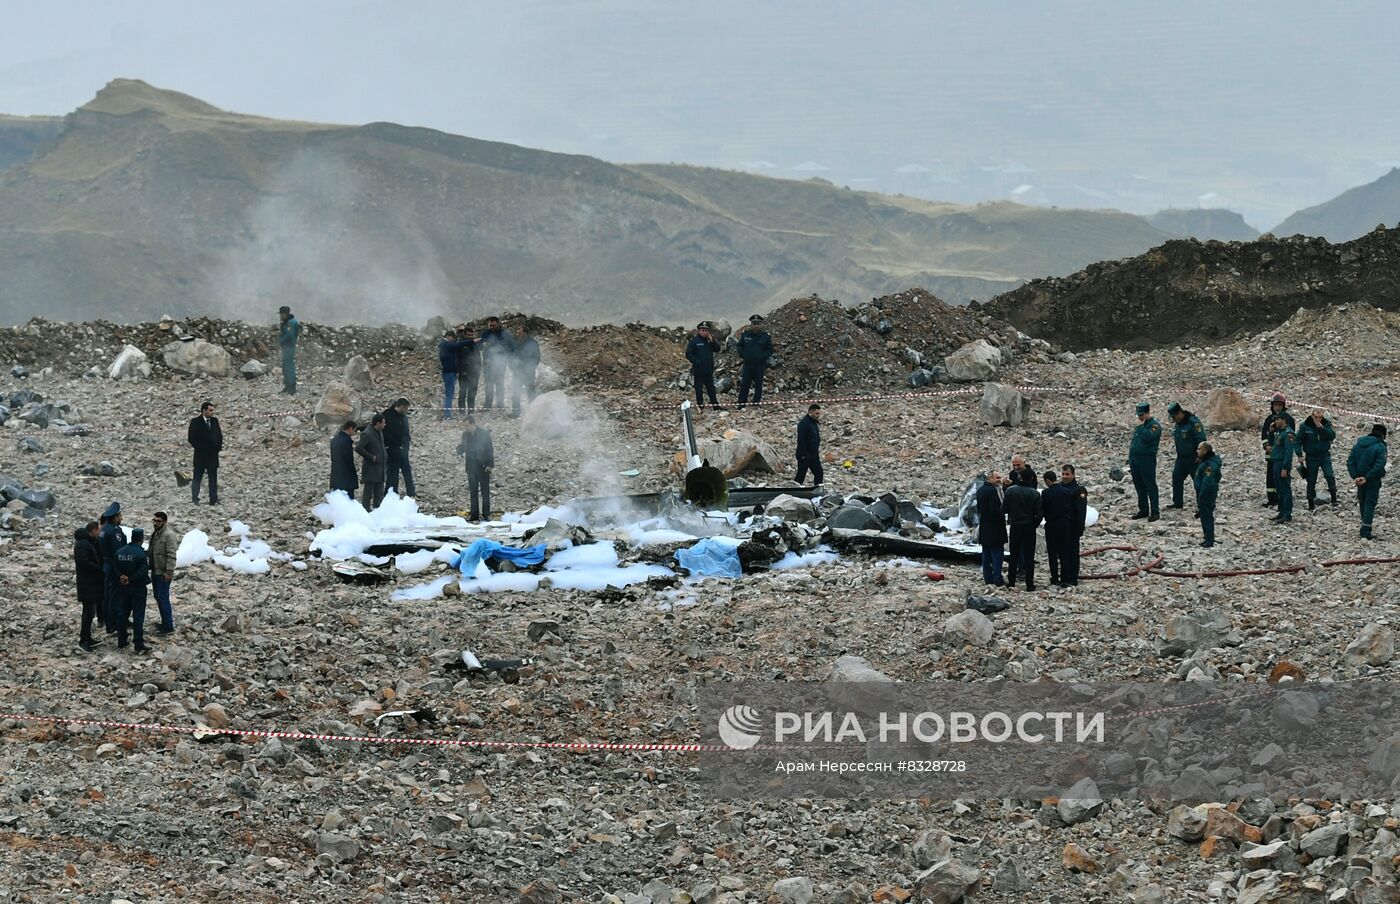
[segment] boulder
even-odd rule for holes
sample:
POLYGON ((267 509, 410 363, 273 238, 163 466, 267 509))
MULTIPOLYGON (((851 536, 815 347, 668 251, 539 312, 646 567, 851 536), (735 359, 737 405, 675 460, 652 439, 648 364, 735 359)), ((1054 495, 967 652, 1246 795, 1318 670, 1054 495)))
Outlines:
POLYGON ((320 427, 337 426, 352 418, 358 423, 367 421, 371 413, 358 393, 347 384, 337 381, 331 381, 326 387, 316 406, 313 416, 314 423, 320 427))
POLYGON ((1262 418, 1261 414, 1253 410, 1246 399, 1239 391, 1232 388, 1215 388, 1208 394, 1201 417, 1205 427, 1211 432, 1239 430, 1253 430, 1258 428, 1262 418))
POLYGON ((26 489, 18 494, 17 499, 30 508, 46 511, 53 509, 56 504, 56 497, 51 491, 47 490, 26 489))
POLYGON ((883 530, 884 526, 872 513, 862 506, 852 505, 843 505, 827 516, 827 524, 829 528, 856 530, 883 530))
POLYGON ((852 655, 843 655, 837 659, 828 678, 829 694, 833 703, 855 712, 880 712, 893 705, 895 692, 894 679, 877 670, 865 658, 852 655))
POLYGON ((983 646, 991 641, 994 629, 991 621, 985 615, 973 609, 966 609, 946 619, 943 631, 944 639, 956 643, 977 646, 983 646))
POLYGON ((578 428, 574 404, 563 391, 556 390, 539 394, 529 405, 522 415, 519 428, 521 439, 529 441, 557 441, 566 440, 576 435, 578 428))
POLYGON ((565 384, 562 374, 548 365, 540 364, 536 371, 536 390, 540 393, 546 393, 562 389, 565 384))
POLYGON ((1103 808, 1104 802, 1100 796, 1097 786, 1091 778, 1085 777, 1073 786, 1056 804, 1056 809, 1059 816, 1066 824, 1072 826, 1094 816, 1103 808))
POLYGON ((51 420, 59 417, 58 411, 53 404, 39 402, 31 402, 16 416, 18 420, 32 425, 42 429, 48 427, 51 420))
POLYGON ((41 454, 45 452, 45 448, 36 438, 29 436, 24 436, 15 444, 18 452, 32 454, 41 454))
POLYGON ((712 337, 718 342, 722 344, 729 338, 733 331, 731 323, 726 319, 711 320, 711 331, 712 337))
POLYGON ((110 379, 145 379, 151 376, 151 366, 147 355, 140 349, 128 343, 118 354, 108 369, 107 374, 110 379))
POLYGON ((733 478, 746 471, 772 473, 776 470, 773 463, 779 461, 776 451, 766 442, 747 432, 728 431, 723 438, 703 446, 700 450, 701 456, 724 473, 727 478, 733 478))
POLYGON ((162 354, 165 364, 173 370, 197 376, 227 376, 231 368, 231 360, 228 352, 222 347, 201 339, 195 339, 191 341, 174 341, 163 347, 162 354))
POLYGON ((1018 390, 1001 383, 990 382, 985 384, 983 394, 979 408, 979 422, 991 426, 1005 426, 1016 427, 1022 423, 1029 409, 1029 403, 1018 390))
POLYGON ((1353 665, 1365 664, 1375 666, 1387 665, 1395 655, 1395 641, 1393 632, 1389 628, 1376 623, 1369 623, 1347 647, 1344 655, 1347 662, 1353 665))
POLYGON ((810 523, 816 520, 816 510, 811 500, 803 499, 790 495, 784 494, 773 499, 765 508, 764 513, 768 515, 780 517, 786 520, 804 523, 810 523))
POLYGON ((1000 350, 985 339, 979 339, 964 345, 945 358, 944 365, 950 378, 958 382, 971 382, 986 381, 992 378, 1002 363, 1002 354, 1000 350))
POLYGON ((269 368, 265 365, 255 359, 250 359, 241 366, 239 371, 245 380, 252 380, 265 375, 269 372, 269 368))
POLYGON ((977 868, 967 865, 956 859, 949 859, 930 867, 915 878, 915 892, 918 900, 930 904, 959 904, 968 898, 981 883, 981 872, 977 868))
POLYGON ((813 886, 811 880, 804 876, 779 879, 772 885, 772 899, 785 904, 810 904, 813 899, 813 886))
POLYGON ((355 355, 347 361, 342 374, 342 381, 357 391, 366 392, 374 388, 375 382, 367 361, 362 355, 355 355))
POLYGON ((1178 614, 1170 618, 1162 630, 1158 643, 1158 654, 1170 656, 1187 655, 1200 649, 1206 649, 1224 644, 1235 644, 1237 635, 1233 632, 1229 616, 1222 611, 1213 610, 1178 614))

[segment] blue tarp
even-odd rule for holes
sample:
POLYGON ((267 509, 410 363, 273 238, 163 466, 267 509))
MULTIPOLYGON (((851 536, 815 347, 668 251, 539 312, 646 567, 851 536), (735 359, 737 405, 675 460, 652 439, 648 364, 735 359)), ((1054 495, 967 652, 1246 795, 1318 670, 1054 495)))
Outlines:
POLYGON ((523 548, 510 547, 489 539, 482 538, 475 541, 463 550, 452 562, 452 566, 469 577, 475 574, 478 565, 485 559, 507 560, 519 565, 527 566, 540 564, 545 560, 546 546, 542 544, 523 548))
POLYGON ((705 576, 739 578, 742 574, 737 545, 719 541, 714 538, 705 538, 689 548, 676 550, 675 557, 679 565, 689 571, 692 575, 705 576))

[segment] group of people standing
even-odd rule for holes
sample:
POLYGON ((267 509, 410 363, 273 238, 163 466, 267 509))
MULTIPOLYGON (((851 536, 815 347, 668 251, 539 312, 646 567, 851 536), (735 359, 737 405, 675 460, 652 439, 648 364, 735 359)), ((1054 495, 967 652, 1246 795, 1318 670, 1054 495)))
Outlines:
POLYGON ((445 332, 437 347, 444 390, 441 418, 450 420, 455 405, 457 412, 475 412, 479 382, 484 388, 483 409, 505 408, 507 379, 511 388, 511 407, 514 414, 520 415, 522 393, 528 404, 537 393, 537 373, 541 358, 540 346, 525 324, 518 325, 513 335, 503 326, 499 317, 490 317, 479 337, 472 326, 463 324, 445 332))
POLYGON ((1044 524, 1051 585, 1060 587, 1077 586, 1079 578, 1080 543, 1087 521, 1087 489, 1078 483, 1074 464, 1062 464, 1058 475, 1053 471, 1044 472, 1044 489, 1040 491, 1037 475, 1021 454, 1012 457, 1011 467, 1006 475, 995 469, 990 471, 975 496, 984 583, 995 586, 1015 586, 1019 577, 1024 579, 1026 589, 1033 592, 1038 526, 1044 524))
POLYGON ((175 631, 170 589, 177 563, 178 541, 169 525, 168 515, 163 511, 154 513, 149 545, 143 528, 132 528, 129 537, 122 526, 123 514, 120 503, 114 501, 100 517, 75 531, 73 552, 78 596, 82 607, 79 647, 83 652, 94 652, 106 639, 93 634, 93 621, 108 635, 116 635, 118 648, 126 648, 130 642, 136 654, 149 652, 144 629, 148 587, 153 589, 162 622, 154 634, 167 635, 175 631))
MULTIPOLYGON (((1305 478, 1305 496, 1309 510, 1316 510, 1318 477, 1326 481, 1330 505, 1337 505, 1338 497, 1331 450, 1338 433, 1323 409, 1314 408, 1300 427, 1288 409, 1285 395, 1275 392, 1260 427, 1260 439, 1265 461, 1265 507, 1278 509, 1273 521, 1280 524, 1292 523, 1294 508, 1293 478, 1296 472, 1305 478)), ((1172 508, 1184 508, 1183 484, 1189 476, 1196 491, 1196 516, 1201 522, 1204 548, 1215 545, 1215 511, 1223 462, 1208 439, 1200 419, 1175 401, 1166 409, 1172 419, 1176 459, 1172 474, 1172 508)), ((1150 402, 1136 405, 1137 424, 1129 447, 1129 466, 1139 505, 1133 519, 1160 519, 1156 471, 1162 426, 1152 415, 1150 402)), ((1361 518, 1360 537, 1372 539, 1374 512, 1385 470, 1387 427, 1376 423, 1369 434, 1358 439, 1347 458, 1347 472, 1357 490, 1361 518)))
POLYGON ((382 411, 373 415, 363 431, 354 419, 345 421, 331 441, 330 489, 343 491, 352 498, 361 490, 361 502, 368 512, 380 506, 389 489, 398 494, 402 477, 405 496, 416 496, 416 488, 409 454, 412 438, 408 414, 410 406, 409 399, 400 397, 382 411), (357 456, 362 463, 356 466, 357 456))
MULTIPOLYGON (((742 409, 752 400, 754 404, 762 404, 765 374, 774 355, 773 341, 765 326, 765 318, 758 314, 750 315, 748 326, 735 338, 735 349, 740 361, 738 408, 742 409)), ((699 323, 685 350, 685 356, 690 365, 697 405, 703 407, 707 396, 711 407, 719 408, 715 382, 716 362, 715 355, 724 349, 714 335, 715 325, 707 320, 699 323)))

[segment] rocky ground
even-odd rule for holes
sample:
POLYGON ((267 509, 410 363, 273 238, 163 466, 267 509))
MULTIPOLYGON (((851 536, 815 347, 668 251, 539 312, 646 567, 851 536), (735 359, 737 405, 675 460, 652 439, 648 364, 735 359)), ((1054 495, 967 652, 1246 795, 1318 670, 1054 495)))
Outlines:
MULTIPOLYGON (((160 723, 493 740, 692 740, 703 733, 690 700, 699 686, 740 678, 824 679, 846 653, 897 679, 1179 681, 1193 668, 1255 682, 1289 662, 1310 681, 1400 678, 1392 641, 1400 600, 1394 565, 1322 569, 1319 560, 1400 553, 1396 491, 1385 486, 1374 544, 1358 540, 1352 495, 1281 526, 1268 522, 1257 434, 1247 430, 1214 436, 1224 459, 1218 547, 1203 551, 1189 507, 1152 524, 1132 520, 1132 487, 1110 475, 1124 466, 1135 401, 1199 403, 1217 385, 1242 388, 1261 413, 1275 388, 1331 409, 1399 414, 1394 325, 1366 307, 1301 317, 1271 335, 1224 346, 1062 357, 1022 342, 996 378, 1032 387, 1029 418, 1017 429, 978 426, 976 395, 829 404, 823 431, 831 490, 905 493, 951 504, 973 474, 1023 452, 1037 470, 1073 461, 1102 516, 1085 545, 1133 545, 1180 571, 1308 564, 1303 573, 1208 580, 1150 577, 1086 582, 1076 589, 1007 590, 987 644, 956 642, 942 627, 982 585, 976 568, 952 564, 937 584, 923 570, 851 558, 825 567, 703 584, 694 606, 676 608, 644 584, 622 594, 557 591, 391 604, 388 588, 340 584, 322 563, 245 577, 206 564, 182 571, 173 589, 179 630, 145 660, 105 647, 96 656, 79 653, 70 550, 73 529, 119 498, 133 526, 163 507, 177 530, 198 527, 220 537, 236 517, 276 548, 303 558, 326 479, 329 431, 309 426, 316 395, 344 364, 332 347, 305 363, 300 397, 278 396, 276 379, 182 378, 158 368, 151 381, 115 383, 81 374, 107 364, 120 345, 65 346, 21 360, 31 374, 0 386, 69 400, 94 432, 75 437, 11 420, 0 432, 0 472, 54 492, 58 506, 42 521, 12 519, 0 555, 9 600, 0 711, 160 723), (216 400, 226 435, 220 508, 192 507, 172 473, 189 467, 184 426, 202 398, 216 400), (538 657, 516 685, 447 672, 442 665, 464 646, 489 655, 538 657), (1184 652, 1160 639, 1167 623, 1181 615, 1227 621, 1232 635, 1184 652), (431 708, 437 722, 368 721, 376 710, 431 708), (83 473, 106 460, 116 476, 83 473), (19 452, 24 436, 43 451, 19 452)), ((1064 812, 1035 800, 869 800, 715 801, 700 784, 690 754, 424 748, 353 743, 218 739, 0 721, 0 888, 11 900, 472 901, 959 901, 966 890, 987 901, 1395 901, 1400 800, 1299 799, 1276 805, 1231 799, 1230 762, 1220 763, 1221 801, 1239 816, 1210 813, 1212 842, 1190 816, 1154 802, 1111 801, 1095 813, 1064 812), (1269 854, 1245 853, 1276 838, 1285 843, 1269 854)), ((634 340, 657 366, 652 384, 589 377, 556 337, 545 340, 591 425, 563 444, 521 443, 515 421, 495 413, 497 507, 520 509, 581 494, 668 488, 679 436, 673 366, 651 341, 634 340)), ((413 457, 423 509, 445 514, 465 507, 455 427, 417 417, 413 457)), ((371 397, 435 399, 434 360, 408 340, 362 347, 380 384, 371 397)), ((800 404, 698 414, 702 435, 750 428, 790 456, 800 404)), ((878 340, 893 370, 848 387, 885 392, 902 380, 897 353, 878 340)), ((1337 412, 1339 464, 1369 420, 1337 412)), ((1117 553, 1086 560, 1086 573, 1120 571, 1139 556, 1117 553)), ((1158 476, 1169 495, 1169 453, 1158 476)))

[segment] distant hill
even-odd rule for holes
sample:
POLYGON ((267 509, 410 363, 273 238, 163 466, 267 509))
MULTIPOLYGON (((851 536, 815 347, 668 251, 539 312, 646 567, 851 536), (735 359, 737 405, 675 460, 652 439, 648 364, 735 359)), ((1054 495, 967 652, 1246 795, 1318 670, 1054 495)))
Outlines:
POLYGON ((952 301, 985 298, 1039 275, 1069 273, 1093 261, 1132 255, 1161 242, 1166 235, 1140 218, 1116 212, 1042 209, 1006 204, 960 206, 850 191, 817 180, 798 182, 686 166, 624 166, 387 123, 346 126, 276 120, 227 112, 188 96, 126 79, 113 81, 0 172, 0 318, 19 321, 37 313, 51 318, 132 320, 199 313, 265 320, 284 302, 320 322, 421 322, 438 313, 473 315, 502 308, 544 314, 572 324, 639 319, 661 323, 691 322, 701 316, 739 316, 812 293, 854 301, 921 285, 952 301))
POLYGON ((17 163, 27 162, 43 143, 58 136, 64 129, 63 117, 17 117, 0 114, 0 170, 17 163))
POLYGON ((1287 218, 1272 231, 1279 236, 1299 234, 1325 237, 1331 241, 1348 241, 1371 231, 1379 225, 1394 226, 1400 222, 1400 168, 1393 168, 1385 175, 1373 182, 1350 189, 1333 199, 1316 206, 1300 210, 1287 218))
POLYGON ((1174 237, 1181 238, 1195 238, 1200 240, 1249 241, 1259 237, 1260 233, 1248 224, 1240 213, 1225 209, 1165 209, 1147 218, 1148 222, 1156 228, 1174 237))

